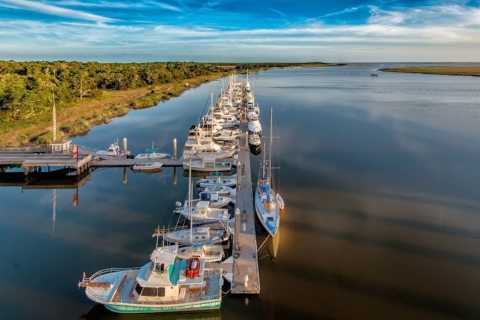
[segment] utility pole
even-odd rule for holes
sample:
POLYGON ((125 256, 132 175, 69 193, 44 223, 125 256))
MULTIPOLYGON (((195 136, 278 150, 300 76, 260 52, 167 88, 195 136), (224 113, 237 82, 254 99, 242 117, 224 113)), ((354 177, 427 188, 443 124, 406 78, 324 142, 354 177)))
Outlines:
POLYGON ((80 100, 83 100, 83 79, 81 75, 80 76, 80 100))
POLYGON ((56 111, 55 94, 53 90, 52 91, 53 106, 52 109, 52 143, 55 143, 57 139, 56 135, 57 127, 56 111))

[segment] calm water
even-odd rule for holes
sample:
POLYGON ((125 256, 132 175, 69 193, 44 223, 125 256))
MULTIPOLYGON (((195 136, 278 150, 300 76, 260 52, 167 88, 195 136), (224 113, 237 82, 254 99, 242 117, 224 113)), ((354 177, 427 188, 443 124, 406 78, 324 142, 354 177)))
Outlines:
MULTIPOLYGON (((368 76, 377 65, 356 65, 326 69, 273 70, 256 75, 253 80, 258 101, 263 107, 273 107, 275 136, 274 161, 281 169, 275 172, 276 182, 287 203, 287 212, 282 217, 277 257, 271 259, 272 243, 262 251, 260 264, 262 292, 259 297, 242 298, 227 296, 221 312, 199 315, 165 316, 119 316, 93 305, 76 286, 82 272, 114 266, 119 267, 137 266, 145 262, 154 245, 151 234, 156 224, 174 223, 174 201, 184 199, 187 179, 169 169, 154 175, 124 173, 123 169, 96 170, 78 190, 79 206, 72 206, 75 189, 56 190, 56 211, 53 206, 54 190, 13 187, 0 187, 0 319, 243 319, 307 318, 326 319, 478 319, 480 315, 480 150, 478 142, 480 131, 480 78, 393 74, 380 73, 378 79, 368 76)), ((74 140, 78 144, 94 149, 106 146, 115 138, 128 137, 130 149, 139 152, 153 141, 163 150, 171 151, 171 138, 177 137, 181 147, 188 127, 205 111, 210 91, 219 92, 220 82, 213 82, 187 92, 180 97, 147 110, 135 111, 74 140)), ((264 108, 263 116, 266 127, 269 112, 264 108)))

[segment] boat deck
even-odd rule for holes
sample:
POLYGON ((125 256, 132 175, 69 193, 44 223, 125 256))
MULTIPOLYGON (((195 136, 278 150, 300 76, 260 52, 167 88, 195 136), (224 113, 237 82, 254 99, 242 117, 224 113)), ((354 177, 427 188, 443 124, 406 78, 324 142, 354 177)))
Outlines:
POLYGON ((137 272, 128 272, 121 278, 117 288, 113 293, 110 302, 117 303, 152 305, 164 305, 186 303, 196 301, 205 301, 219 298, 221 293, 219 290, 219 284, 221 280, 221 275, 219 271, 213 271, 205 270, 205 280, 206 286, 202 287, 189 287, 180 285, 180 294, 179 299, 174 300, 158 301, 153 300, 149 301, 138 301, 133 294, 136 284, 136 278, 137 272))

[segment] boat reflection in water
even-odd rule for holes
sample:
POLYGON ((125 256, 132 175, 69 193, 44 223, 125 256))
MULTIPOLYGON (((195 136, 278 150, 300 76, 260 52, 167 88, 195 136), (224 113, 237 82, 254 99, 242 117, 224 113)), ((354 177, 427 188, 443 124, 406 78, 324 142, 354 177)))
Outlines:
POLYGON ((0 173, 0 187, 19 187, 23 189, 77 189, 84 186, 90 179, 90 175, 87 173, 77 176, 72 176, 66 175, 66 172, 62 170, 57 172, 43 172, 31 173, 26 177, 23 172, 14 171, 12 172, 4 172, 0 173))
POLYGON ((171 313, 173 314, 166 313, 161 315, 161 317, 157 314, 123 314, 113 313, 109 311, 101 305, 95 304, 92 308, 88 313, 81 316, 81 319, 92 320, 151 320, 160 320, 158 319, 167 320, 221 320, 221 312, 218 310, 198 312, 196 313, 171 313))
POLYGON ((250 146, 249 144, 250 152, 254 155, 259 155, 262 151, 262 145, 260 144, 261 145, 257 145, 255 146, 250 144, 250 146))
POLYGON ((280 237, 281 229, 280 227, 275 235, 276 236, 271 237, 271 239, 269 247, 270 254, 272 258, 276 258, 278 254, 280 243, 280 237))

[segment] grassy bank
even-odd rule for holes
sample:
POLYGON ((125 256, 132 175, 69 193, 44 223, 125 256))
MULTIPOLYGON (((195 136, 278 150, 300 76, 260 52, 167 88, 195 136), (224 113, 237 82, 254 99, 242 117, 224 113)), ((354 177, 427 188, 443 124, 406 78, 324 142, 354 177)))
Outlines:
POLYGON ((444 75, 467 76, 480 76, 480 66, 434 66, 422 67, 409 67, 387 68, 381 69, 381 71, 389 72, 408 73, 426 74, 439 75, 444 75))
MULTIPOLYGON (((179 96, 183 91, 197 86, 203 83, 223 77, 226 73, 219 72, 208 75, 195 77, 172 83, 142 88, 112 91, 104 90, 97 97, 86 98, 66 106, 58 108, 57 113, 58 132, 56 137, 65 138, 86 134, 93 126, 109 123, 114 118, 127 114, 130 109, 139 109, 151 107, 162 101, 179 96)), ((51 141, 51 113, 47 113, 35 118, 16 121, 12 123, 6 123, 0 126, 0 146, 14 146, 34 143, 35 144, 47 143, 51 141)))
POLYGON ((109 64, 66 62, 0 62, 0 146, 12 146, 49 143, 52 139, 51 120, 52 92, 56 94, 55 99, 57 106, 57 138, 66 138, 85 134, 94 126, 110 122, 114 118, 127 114, 129 110, 151 107, 162 101, 178 96, 184 91, 206 82, 220 78, 234 72, 241 73, 247 70, 251 72, 273 68, 297 67, 325 67, 334 65, 322 63, 304 63, 300 64, 282 63, 232 64, 157 63, 147 64, 109 64))

